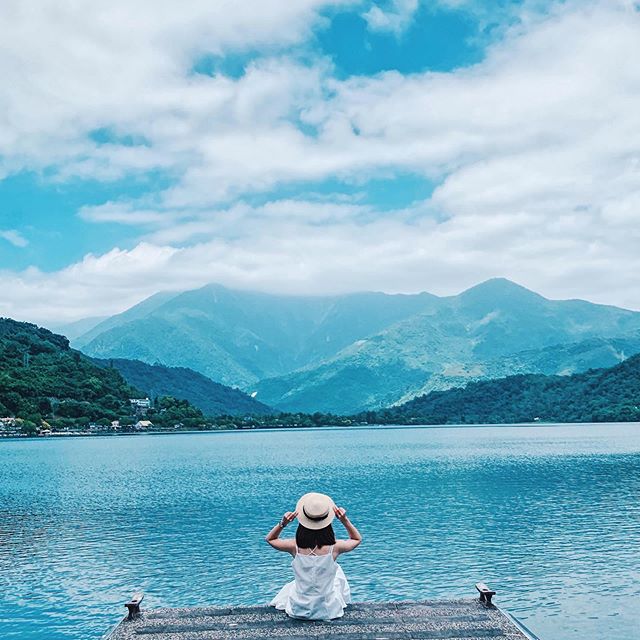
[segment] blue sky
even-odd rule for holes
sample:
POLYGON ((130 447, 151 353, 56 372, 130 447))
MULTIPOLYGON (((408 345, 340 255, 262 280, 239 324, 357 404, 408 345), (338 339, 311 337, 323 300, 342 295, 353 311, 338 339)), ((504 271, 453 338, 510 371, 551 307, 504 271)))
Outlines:
POLYGON ((239 7, 194 0, 153 12, 152 2, 97 1, 91 14, 64 0, 9 0, 0 10, 4 46, 0 59, 5 82, 0 95, 0 257, 0 281, 6 293, 0 313, 26 319, 55 322, 117 312, 160 289, 189 289, 213 280, 234 287, 296 293, 322 293, 368 289, 452 293, 491 276, 507 276, 552 297, 580 297, 640 309, 640 296, 633 270, 640 201, 637 70, 629 64, 640 41, 640 19, 637 4, 626 0, 486 2, 470 0, 360 2, 311 0, 248 2, 239 7))
MULTIPOLYGON (((32 265, 47 271, 57 270, 79 260, 87 253, 104 253, 114 246, 134 247, 141 229, 108 223, 97 226, 86 222, 76 215, 83 205, 97 205, 113 200, 135 198, 162 190, 170 184, 171 178, 155 172, 109 181, 76 178, 60 181, 50 178, 56 172, 55 166, 37 171, 28 170, 7 176, 0 184, 0 197, 4 229, 16 229, 30 244, 21 248, 5 240, 0 257, 0 268, 25 268, 32 265)), ((399 33, 370 30, 359 6, 323 12, 326 19, 314 28, 310 38, 287 50, 293 56, 311 59, 326 56, 335 66, 333 72, 336 77, 365 76, 391 70, 407 73, 434 71, 444 72, 478 62, 492 39, 480 17, 467 9, 443 6, 430 9, 422 4, 406 29, 399 33)), ((401 175, 394 179, 372 179, 369 184, 357 184, 332 179, 311 184, 284 184, 267 193, 249 194, 251 200, 277 199, 282 196, 293 197, 303 191, 347 193, 361 192, 366 201, 383 209, 405 206, 422 197, 430 190, 430 182, 418 175, 401 175)), ((215 56, 202 56, 193 63, 196 72, 211 75, 220 73, 236 79, 243 76, 247 65, 261 57, 260 51, 250 50, 215 56)), ((99 145, 110 145, 116 140, 132 147, 132 137, 115 137, 106 127, 88 132, 88 137, 99 145)), ((497 21, 509 19, 508 13, 495 15, 497 21)))

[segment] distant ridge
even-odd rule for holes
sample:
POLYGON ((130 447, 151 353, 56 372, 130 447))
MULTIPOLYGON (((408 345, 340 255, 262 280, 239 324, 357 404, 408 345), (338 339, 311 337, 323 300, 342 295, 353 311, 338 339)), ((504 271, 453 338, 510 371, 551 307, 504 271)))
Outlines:
POLYGON ((491 278, 467 289, 456 296, 451 296, 468 303, 482 304, 500 298, 504 299, 508 298, 515 303, 521 302, 534 303, 538 303, 547 299, 541 295, 519 284, 504 278, 491 278))
POLYGON ((108 316, 99 316, 95 317, 86 318, 73 322, 62 324, 56 324, 48 326, 50 330, 58 334, 63 335, 70 340, 73 340, 81 336, 86 334, 98 325, 108 319, 108 316))
POLYGON ((181 293, 158 294, 123 313, 106 320, 72 343, 89 355, 101 358, 123 358, 190 368, 221 384, 257 393, 256 399, 280 411, 328 412, 346 414, 400 403, 430 391, 466 385, 470 381, 497 378, 520 373, 569 374, 616 364, 640 351, 640 313, 578 300, 552 301, 504 278, 494 278, 470 288, 456 296, 439 297, 431 294, 395 295, 368 292, 336 296, 282 296, 231 290, 216 284, 181 293))
POLYGON ((436 391, 414 399, 400 406, 368 414, 365 420, 372 422, 407 424, 497 424, 531 422, 599 422, 640 421, 640 353, 611 368, 595 369, 569 376, 521 375, 469 383, 466 388, 436 391))
POLYGON ((128 383, 154 398, 160 396, 170 396, 188 401, 208 416, 228 415, 232 416, 255 415, 267 415, 273 413, 272 409, 239 390, 222 385, 190 369, 179 367, 167 367, 159 364, 151 365, 139 361, 123 359, 92 359, 97 365, 104 367, 114 367, 128 383))
POLYGON ((90 341, 95 337, 114 327, 142 318, 151 313, 156 309, 169 301, 178 294, 174 292, 159 292, 119 314, 103 319, 85 332, 75 337, 70 339, 74 340, 74 347, 81 349, 83 345, 90 341))
POLYGON ((283 374, 325 359, 362 337, 384 329, 388 325, 428 309, 436 297, 429 294, 407 295, 390 295, 379 293, 363 293, 331 297, 279 296, 226 289, 219 285, 208 285, 202 288, 173 295, 164 301, 156 296, 102 323, 72 343, 89 355, 102 358, 117 357, 191 368, 222 384, 250 390, 261 379, 283 374))

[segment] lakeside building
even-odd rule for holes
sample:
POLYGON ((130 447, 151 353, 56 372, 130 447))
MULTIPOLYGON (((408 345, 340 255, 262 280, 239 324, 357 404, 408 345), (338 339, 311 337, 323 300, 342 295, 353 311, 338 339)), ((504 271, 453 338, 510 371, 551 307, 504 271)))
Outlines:
POLYGON ((152 422, 148 420, 139 420, 133 427, 137 430, 145 430, 154 426, 152 422))
POLYGON ((144 416, 151 407, 151 400, 147 397, 145 398, 130 398, 129 401, 132 407, 136 414, 144 416))
POLYGON ((0 436, 10 436, 21 435, 21 425, 17 418, 10 417, 0 418, 0 436))

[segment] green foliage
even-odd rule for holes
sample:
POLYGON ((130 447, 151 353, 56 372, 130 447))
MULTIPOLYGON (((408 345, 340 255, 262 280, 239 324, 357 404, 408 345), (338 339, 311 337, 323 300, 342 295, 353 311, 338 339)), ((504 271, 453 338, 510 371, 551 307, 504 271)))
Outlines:
POLYGON ((463 388, 432 392, 399 406, 379 411, 360 414, 357 418, 370 423, 420 424, 481 424, 534 422, 585 422, 640 421, 640 355, 636 355, 614 367, 606 369, 592 369, 584 373, 567 376, 517 375, 495 380, 474 382, 463 388))
POLYGON ((36 423, 28 420, 24 420, 21 424, 21 432, 25 435, 31 436, 36 435, 37 431, 37 427, 36 423))
MULTIPOLYGON (((116 419, 126 428, 141 417, 134 414, 129 399, 143 395, 135 386, 129 384, 114 367, 99 366, 86 356, 70 348, 67 339, 37 326, 8 319, 0 319, 0 417, 15 417, 21 419, 21 433, 34 436, 44 419, 53 430, 61 430, 85 427, 92 423, 100 427, 107 427, 116 419)), ((183 428, 202 428, 206 422, 203 413, 186 401, 163 396, 158 399, 145 417, 153 422, 154 428, 174 428, 177 423, 183 428)))
POLYGON ((23 428, 31 431, 31 423, 38 425, 43 419, 65 418, 82 424, 99 419, 115 419, 119 413, 130 414, 129 397, 139 396, 140 392, 127 383, 116 370, 99 368, 88 358, 70 348, 66 338, 34 325, 1 318, 0 324, 0 417, 9 415, 28 419, 29 426, 23 428))
POLYGON ((178 399, 168 396, 164 396, 157 399, 154 404, 153 408, 148 411, 147 418, 153 422, 155 428, 175 428, 177 424, 180 428, 189 429, 199 429, 205 427, 205 418, 201 410, 192 406, 188 401, 178 399))
POLYGON ((190 369, 181 367, 168 367, 158 364, 152 365, 135 360, 119 359, 94 359, 96 364, 117 369, 127 382, 143 391, 144 395, 149 397, 168 396, 187 400, 208 416, 229 415, 233 416, 256 415, 263 415, 273 412, 270 408, 239 390, 214 382, 205 376, 190 369))
POLYGON ((222 429, 244 429, 267 428, 308 428, 324 426, 351 426, 359 423, 357 419, 351 416, 340 416, 332 414, 317 412, 313 414, 303 413, 280 413, 272 415, 246 416, 241 418, 230 416, 217 416, 209 420, 213 428, 222 429))

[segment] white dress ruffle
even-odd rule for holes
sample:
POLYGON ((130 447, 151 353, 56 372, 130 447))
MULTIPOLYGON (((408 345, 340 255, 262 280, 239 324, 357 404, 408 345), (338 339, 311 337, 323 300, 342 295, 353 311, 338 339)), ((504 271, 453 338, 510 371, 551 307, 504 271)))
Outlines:
POLYGON ((325 555, 305 555, 297 553, 292 562, 295 579, 284 586, 269 604, 277 609, 285 611, 290 617, 311 620, 328 620, 343 617, 344 609, 351 601, 350 587, 343 571, 333 557, 333 548, 325 555))

